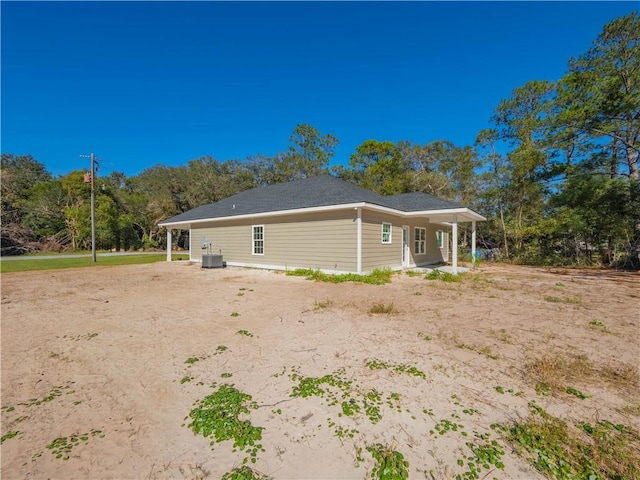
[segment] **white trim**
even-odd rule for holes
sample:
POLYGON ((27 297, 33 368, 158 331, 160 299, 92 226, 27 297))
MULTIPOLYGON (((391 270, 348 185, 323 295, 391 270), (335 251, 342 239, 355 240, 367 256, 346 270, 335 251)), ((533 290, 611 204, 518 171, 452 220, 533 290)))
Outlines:
POLYGON ((168 227, 166 230, 167 230, 166 236, 167 250, 167 256, 166 260, 167 262, 171 262, 172 258, 171 243, 172 245, 172 237, 171 228, 168 227))
POLYGON ((393 224, 390 222, 381 222, 381 243, 386 245, 390 245, 393 244, 393 224), (385 233, 385 225, 388 225, 389 227, 388 237, 388 241, 384 241, 385 233))
POLYGON ((409 217, 460 214, 468 221, 476 220, 481 221, 487 220, 483 216, 465 207, 452 209, 429 210, 410 212, 405 212, 390 208, 364 202, 324 206, 275 211, 211 218, 200 219, 175 222, 164 222, 157 224, 162 227, 174 226, 174 228, 179 228, 178 226, 183 225, 185 229, 192 224, 207 223, 222 221, 249 219, 254 219, 275 216, 292 215, 304 213, 311 213, 333 211, 346 209, 359 208, 388 213, 402 217, 409 217))
POLYGON ((356 223, 357 235, 356 258, 357 269, 357 273, 360 274, 362 270, 362 209, 357 207, 357 214, 356 223))
POLYGON ((452 242, 451 246, 452 270, 453 275, 458 273, 458 264, 457 260, 458 260, 457 256, 458 250, 458 230, 457 215, 454 215, 452 225, 452 242))
POLYGON ((427 228, 425 227, 414 227, 414 238, 413 247, 414 247, 413 251, 415 255, 425 255, 427 252, 426 246, 427 244, 426 237, 427 239, 427 228), (422 247, 423 252, 416 252, 415 249, 418 235, 417 234, 418 230, 422 231, 424 235, 422 237, 420 244, 423 248, 422 247))
POLYGON ((189 260, 192 261, 193 261, 191 244, 192 238, 192 230, 190 226, 189 231, 189 243, 188 241, 189 249, 189 260))
POLYGON ((261 225, 252 225, 251 231, 252 251, 252 255, 257 256, 264 256, 266 247, 266 241, 265 228, 263 224, 261 225), (255 228, 262 228, 262 239, 261 237, 262 244, 262 253, 255 253, 255 244, 256 240, 255 235, 255 228))
POLYGON ((402 225, 402 230, 403 234, 402 241, 402 255, 401 257, 403 268, 407 268, 411 262, 411 245, 410 226, 406 225, 402 225), (405 232, 407 232, 407 241, 405 245, 404 238, 405 232))
POLYGON ((437 245, 440 250, 443 250, 444 248, 444 230, 439 230, 441 229, 437 230, 436 229, 436 233, 437 245), (438 237, 438 233, 441 233, 440 237, 439 235, 438 237))
MULTIPOLYGON (((311 267, 305 266, 294 266, 290 265, 284 266, 280 265, 260 264, 255 264, 243 262, 226 262, 227 266, 271 270, 277 270, 281 271, 294 270, 301 268, 306 269, 311 267)), ((316 269, 321 272, 329 274, 334 274, 357 273, 357 272, 345 270, 321 269, 316 269)), ((392 266, 388 267, 393 271, 401 271, 403 266, 392 266)), ((365 276, 370 273, 370 271, 360 273, 365 276)))
POLYGON ((472 265, 475 266, 476 262, 476 222, 475 220, 471 222, 472 224, 472 232, 471 247, 472 265))

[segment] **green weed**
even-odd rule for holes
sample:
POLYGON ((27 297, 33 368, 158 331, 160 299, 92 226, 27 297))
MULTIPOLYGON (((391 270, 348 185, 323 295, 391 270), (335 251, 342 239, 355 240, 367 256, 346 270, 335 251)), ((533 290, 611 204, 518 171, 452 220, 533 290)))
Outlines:
POLYGON ((367 451, 369 451, 376 462, 371 474, 371 479, 384 480, 401 480, 408 479, 409 475, 408 467, 409 463, 405 460, 403 454, 394 450, 390 447, 378 443, 367 447, 367 451))
POLYGON ((87 443, 91 437, 97 436, 104 439, 105 435, 99 430, 92 429, 89 433, 79 434, 73 434, 68 437, 58 437, 45 447, 51 450, 52 455, 55 455, 56 459, 68 460, 72 449, 80 444, 80 441, 87 443))
POLYGON ((586 394, 577 389, 573 387, 566 387, 566 392, 575 396, 578 398, 583 400, 591 397, 591 395, 586 394))
POLYGON ((252 463, 256 463, 256 458, 259 451, 264 451, 260 443, 263 428, 253 426, 249 420, 240 420, 240 415, 247 415, 257 407, 251 396, 236 389, 234 385, 224 384, 211 394, 198 402, 197 407, 190 411, 189 416, 192 420, 188 426, 195 434, 199 434, 207 438, 212 438, 211 445, 233 439, 234 452, 237 449, 244 451, 248 449, 249 457, 243 459, 243 465, 250 459, 252 463))
POLYGON ((529 405, 531 412, 529 418, 525 421, 499 427, 506 433, 507 439, 515 448, 516 453, 527 457, 528 461, 544 475, 558 479, 567 479, 601 480, 608 479, 631 480, 640 477, 640 466, 637 453, 640 446, 640 437, 637 432, 621 424, 615 425, 607 421, 600 421, 594 425, 582 422, 577 425, 578 429, 572 428, 564 421, 549 414, 536 404, 531 401, 529 405), (580 431, 587 436, 581 436, 580 431))
POLYGON ((1 436, 0 441, 0 446, 5 441, 12 438, 16 437, 20 432, 18 431, 10 431, 5 434, 1 436))
POLYGON ((237 467, 230 471, 225 473, 221 478, 221 480, 270 480, 271 478, 252 469, 245 465, 237 467))
POLYGON ((414 366, 410 366, 405 364, 390 364, 376 359, 372 359, 365 362, 366 366, 373 370, 379 370, 383 369, 392 371, 399 374, 406 374, 422 378, 426 380, 426 374, 414 366))
POLYGON ((417 336, 422 339, 426 341, 428 341, 432 340, 432 337, 423 332, 418 332, 417 336))
POLYGON ((254 335, 250 332, 247 330, 242 329, 242 330, 237 331, 236 334, 239 335, 249 337, 253 337, 254 335))
MULTIPOLYGON (((473 455, 466 456, 466 458, 457 460, 458 466, 464 466, 466 462, 467 469, 464 473, 456 476, 456 480, 466 480, 479 479, 483 469, 488 470, 494 467, 503 471, 504 465, 501 460, 505 452, 502 446, 495 440, 489 440, 490 433, 480 434, 476 433, 475 436, 478 440, 475 442, 466 442, 466 446, 470 449, 473 455)), ((485 478, 488 474, 481 477, 485 478)))

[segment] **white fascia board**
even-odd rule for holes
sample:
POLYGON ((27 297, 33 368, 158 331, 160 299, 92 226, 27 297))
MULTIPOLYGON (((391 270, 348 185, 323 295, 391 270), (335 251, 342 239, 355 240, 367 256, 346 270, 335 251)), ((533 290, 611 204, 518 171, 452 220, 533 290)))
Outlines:
POLYGON ((386 213, 403 217, 409 217, 454 214, 462 214, 466 217, 468 217, 468 221, 475 220, 479 221, 486 220, 486 218, 466 208, 431 210, 412 212, 405 212, 391 208, 363 202, 343 204, 305 208, 275 211, 239 215, 178 222, 164 222, 157 224, 162 227, 179 228, 189 229, 194 224, 217 222, 221 221, 251 219, 257 219, 267 217, 291 215, 306 213, 312 213, 361 208, 386 213))
POLYGON ((335 205, 285 210, 265 212, 221 217, 201 219, 180 222, 162 223, 157 224, 160 226, 178 228, 175 226, 184 225, 190 225, 202 223, 209 223, 213 222, 233 220, 252 219, 275 216, 294 215, 296 214, 322 212, 356 208, 362 208, 367 205, 363 202, 358 203, 335 205))
POLYGON ((465 207, 459 207, 461 208, 446 209, 432 210, 409 212, 402 212, 407 216, 411 217, 418 216, 432 216, 441 215, 439 216, 458 214, 466 221, 476 220, 477 221, 484 221, 487 219, 479 214, 465 207))

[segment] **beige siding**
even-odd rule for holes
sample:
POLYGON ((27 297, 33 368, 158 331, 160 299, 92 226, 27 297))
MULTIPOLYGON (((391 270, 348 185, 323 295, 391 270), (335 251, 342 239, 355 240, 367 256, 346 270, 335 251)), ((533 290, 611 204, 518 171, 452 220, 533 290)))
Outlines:
POLYGON ((398 269, 402 268, 402 229, 403 221, 398 217, 386 214, 364 210, 362 213, 362 269, 365 273, 377 268, 389 267, 393 269, 398 269), (392 223, 392 244, 382 244, 382 222, 392 223))
MULTIPOLYGON (((443 250, 438 248, 437 237, 436 231, 442 229, 442 228, 436 225, 429 224, 427 219, 416 219, 404 224, 410 226, 410 240, 409 244, 410 250, 410 265, 412 266, 438 263, 444 261, 443 250), (422 228, 426 228, 426 249, 425 254, 419 255, 415 253, 415 231, 416 227, 422 228)), ((445 248, 446 246, 446 238, 445 240, 445 248)))
POLYGON ((236 221, 228 220, 194 228, 191 232, 191 245, 192 259, 200 261, 203 250, 200 243, 206 240, 212 243, 212 252, 217 254, 221 248, 225 262, 279 268, 317 268, 328 270, 356 272, 356 213, 353 209, 340 212, 332 212, 285 216, 236 221), (253 225, 264 225, 264 255, 252 255, 252 229, 253 225))

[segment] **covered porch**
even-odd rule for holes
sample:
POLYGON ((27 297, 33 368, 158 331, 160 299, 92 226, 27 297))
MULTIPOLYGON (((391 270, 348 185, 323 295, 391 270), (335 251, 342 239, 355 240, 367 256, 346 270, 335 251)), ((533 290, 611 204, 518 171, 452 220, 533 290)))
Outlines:
POLYGON ((464 223, 471 223, 471 237, 470 241, 471 259, 472 265, 476 262, 477 239, 477 222, 486 220, 486 218, 470 209, 466 208, 457 208, 438 211, 407 213, 408 217, 426 216, 431 224, 439 224, 447 227, 451 229, 451 243, 449 263, 450 267, 433 267, 443 271, 449 271, 454 274, 462 273, 467 270, 459 266, 458 262, 459 238, 459 224, 464 223))

